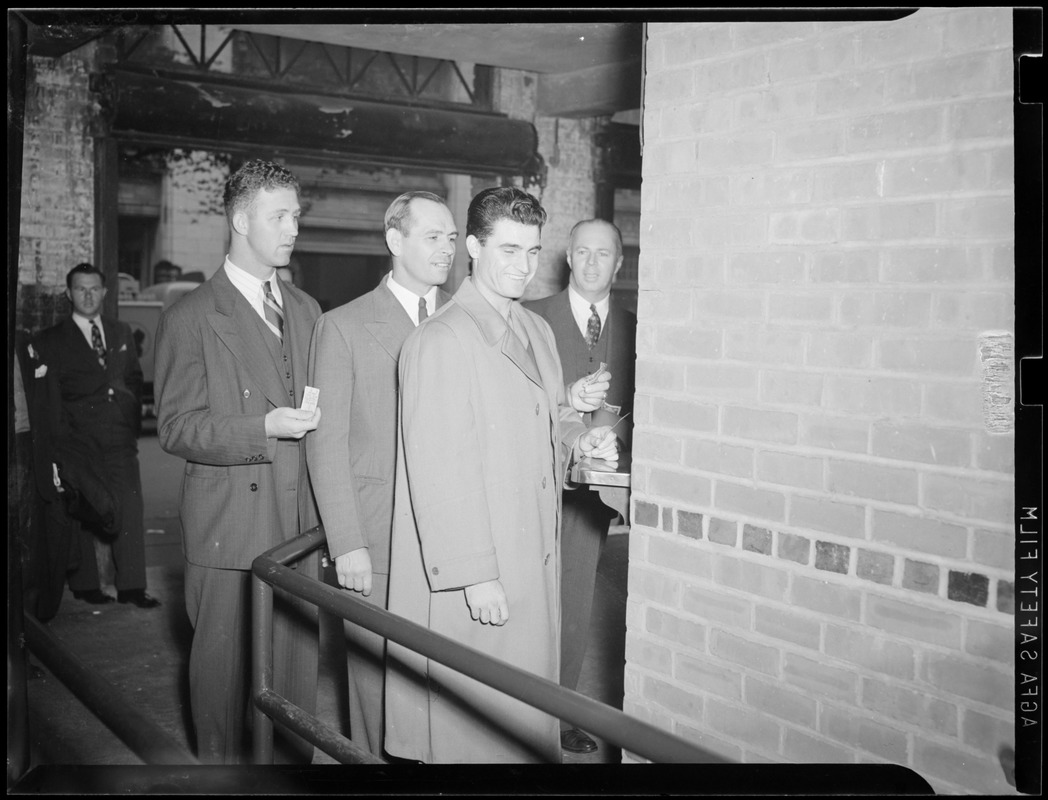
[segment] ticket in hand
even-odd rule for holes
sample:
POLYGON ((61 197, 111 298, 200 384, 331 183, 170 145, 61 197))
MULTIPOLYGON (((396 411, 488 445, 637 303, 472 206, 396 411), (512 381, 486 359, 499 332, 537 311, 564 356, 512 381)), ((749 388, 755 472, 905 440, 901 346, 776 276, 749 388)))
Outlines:
POLYGON ((606 362, 601 362, 599 366, 595 371, 584 378, 586 385, 593 383, 596 379, 599 374, 606 370, 607 366, 606 362))
POLYGON ((301 409, 312 413, 316 410, 319 396, 319 389, 311 386, 304 387, 303 401, 301 409))

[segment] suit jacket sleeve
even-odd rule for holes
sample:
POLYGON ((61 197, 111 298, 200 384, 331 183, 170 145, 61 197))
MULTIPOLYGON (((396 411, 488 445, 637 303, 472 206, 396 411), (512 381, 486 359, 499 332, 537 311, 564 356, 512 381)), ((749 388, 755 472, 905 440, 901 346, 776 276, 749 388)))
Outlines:
POLYGON ((310 347, 309 368, 309 385, 320 389, 319 405, 326 410, 316 431, 307 438, 307 458, 310 475, 331 555, 336 557, 369 545, 364 536, 366 525, 360 506, 350 455, 350 432, 353 402, 354 365, 352 348, 338 324, 323 315, 316 323, 310 347))
MULTIPOLYGON (((206 348, 216 349, 223 346, 207 328, 205 315, 181 301, 162 315, 158 327, 155 352, 155 392, 157 405, 158 437, 164 450, 189 461, 219 466, 230 466, 256 462, 272 462, 276 440, 267 440, 265 429, 265 413, 244 413, 235 398, 221 394, 230 392, 231 377, 219 374, 208 374, 208 358, 215 358, 215 352, 205 352, 206 348)), ((222 362, 215 360, 216 371, 222 362)))

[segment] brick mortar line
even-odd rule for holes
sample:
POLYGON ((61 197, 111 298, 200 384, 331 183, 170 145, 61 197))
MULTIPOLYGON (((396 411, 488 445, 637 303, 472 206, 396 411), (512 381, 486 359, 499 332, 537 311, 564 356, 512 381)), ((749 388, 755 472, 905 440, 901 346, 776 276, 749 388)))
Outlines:
MULTIPOLYGON (((954 572, 971 572, 973 567, 988 577, 999 580, 1014 581, 1015 571, 982 563, 966 557, 964 560, 939 554, 913 550, 902 545, 894 545, 881 540, 852 537, 800 527, 789 523, 769 525, 767 520, 759 520, 754 518, 734 517, 731 521, 759 528, 774 533, 797 535, 807 539, 858 548, 885 555, 904 557, 939 566, 941 561, 949 570, 951 562, 955 567, 954 572)), ((845 576, 858 579, 873 586, 888 586, 897 590, 910 592, 914 590, 893 584, 884 584, 860 577, 851 570, 846 573, 816 569, 813 564, 802 564, 779 555, 767 554, 745 549, 741 543, 730 545, 709 540, 708 535, 693 541, 706 541, 708 544, 765 557, 788 564, 796 564, 798 568, 813 570, 816 574, 845 576)), ((984 528, 978 526, 960 525, 965 528, 966 539, 970 540, 975 531, 984 528)), ((717 519, 722 519, 719 509, 690 512, 706 516, 718 515, 717 519)), ((678 532, 665 531, 660 528, 651 528, 667 536, 692 538, 678 532)), ((996 532, 1011 533, 1011 528, 1003 527, 996 532)), ((929 596, 937 596, 930 593, 918 593, 929 596)), ((972 603, 972 608, 981 608, 972 603)))
MULTIPOLYGON (((959 602, 975 615, 986 614, 986 622, 997 622, 1001 617, 1014 619, 1014 614, 995 608, 1000 582, 1015 584, 1015 571, 971 561, 964 561, 932 553, 916 552, 904 547, 893 547, 882 542, 866 539, 844 538, 836 534, 800 529, 788 524, 770 526, 764 521, 749 523, 742 521, 743 525, 750 524, 773 533, 787 533, 802 536, 814 543, 820 541, 856 550, 854 569, 849 552, 849 567, 846 573, 816 568, 814 555, 809 563, 802 564, 776 554, 746 550, 743 545, 744 531, 737 533, 735 544, 713 542, 707 535, 695 541, 704 541, 709 549, 702 548, 703 552, 726 555, 730 552, 742 554, 741 560, 775 568, 788 575, 817 576, 824 582, 838 585, 842 588, 854 589, 856 579, 863 599, 871 595, 902 601, 933 598, 947 610, 956 610, 959 602), (946 596, 950 572, 981 575, 987 579, 987 604, 983 606, 946 596), (886 584, 860 577, 857 573, 858 548, 893 557, 892 584, 886 584), (902 586, 906 560, 937 566, 945 571, 940 576, 940 585, 935 592, 923 592, 902 586), (885 588, 902 595, 882 595, 885 588), (765 564, 761 557, 774 563, 765 564), (996 592, 990 593, 991 582, 996 592), (724 549, 718 551, 713 546, 724 549)), ((676 575, 678 571, 651 561, 646 554, 643 562, 653 570, 676 575)), ((678 541, 677 537, 691 538, 677 532, 650 528, 668 541, 678 541)), ((966 551, 974 532, 969 528, 966 532, 966 551)), ((732 588, 716 582, 711 576, 710 583, 723 588, 732 588)), ((695 577, 688 572, 679 572, 683 577, 695 577)), ((710 512, 696 512, 709 517, 710 512)), ((743 520, 735 519, 736 524, 743 520)))

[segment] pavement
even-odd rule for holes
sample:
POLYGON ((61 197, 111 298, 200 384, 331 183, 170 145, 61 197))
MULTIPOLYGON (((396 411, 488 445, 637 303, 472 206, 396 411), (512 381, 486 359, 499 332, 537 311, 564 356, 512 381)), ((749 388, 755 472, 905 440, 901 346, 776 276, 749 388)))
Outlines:
MULTIPOLYGON (((127 604, 92 605, 73 598, 67 588, 59 613, 47 626, 82 662, 110 682, 144 714, 188 750, 190 724, 187 675, 189 646, 192 633, 183 600, 183 567, 178 516, 178 496, 184 462, 163 452, 153 434, 145 433, 139 443, 145 505, 148 592, 163 602, 159 608, 146 610, 127 604)), ((29 682, 31 765, 139 765, 144 764, 45 668, 29 682)), ((621 710, 623 685, 628 528, 613 528, 598 570, 591 636, 578 691, 621 710)), ((325 723, 344 732, 345 668, 336 639, 329 636, 322 641, 318 714, 325 723)), ((564 754, 565 764, 620 764, 622 751, 599 739, 597 752, 584 755, 564 754)), ((318 750, 313 764, 337 763, 318 750)), ((110 585, 102 589, 115 597, 115 588, 110 585)))

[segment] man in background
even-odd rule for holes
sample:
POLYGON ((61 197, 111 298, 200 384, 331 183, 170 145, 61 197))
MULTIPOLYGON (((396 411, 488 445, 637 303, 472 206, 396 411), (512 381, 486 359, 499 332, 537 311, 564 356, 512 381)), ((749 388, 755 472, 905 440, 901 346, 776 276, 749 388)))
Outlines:
MULTIPOLYGON (((386 609, 397 445, 398 361, 403 343, 414 328, 451 298, 438 287, 446 283, 456 252, 457 230, 452 214, 439 196, 426 191, 404 193, 393 201, 385 213, 385 237, 393 268, 373 291, 322 315, 315 326, 310 353, 310 384, 320 390, 320 400, 329 412, 308 445, 308 463, 330 554, 334 559, 338 584, 376 606, 386 609)), ((351 739, 381 756, 385 639, 372 632, 346 621, 351 739)))
MULTIPOLYGON (((581 379, 596 372, 602 363, 608 365, 610 386, 603 404, 585 417, 588 425, 611 425, 628 450, 633 420, 617 423, 633 408, 636 317, 616 303, 610 287, 623 262, 621 234, 613 223, 597 219, 578 222, 570 232, 567 259, 570 274, 568 286, 558 294, 524 305, 544 318, 553 329, 569 395, 578 393, 581 379)), ((615 512, 603 503, 595 490, 584 487, 564 492, 561 543, 562 574, 561 685, 576 691, 588 640, 597 565, 615 512)), ((596 742, 584 732, 565 723, 560 734, 563 748, 572 753, 588 753, 597 750, 596 742)))
MULTIPOLYGON (((104 274, 89 263, 80 263, 67 274, 67 296, 72 306, 71 316, 38 335, 33 348, 40 359, 34 366, 34 381, 50 381, 48 409, 36 409, 40 435, 45 436, 50 453, 37 464, 45 476, 53 474, 51 464, 57 463, 60 479, 67 492, 78 491, 86 504, 94 486, 107 498, 106 508, 94 501, 96 512, 105 512, 105 525, 82 521, 78 530, 79 566, 67 576, 74 597, 96 605, 110 603, 114 598, 102 592, 95 545, 98 536, 111 543, 118 601, 146 609, 158 607, 161 602, 146 593, 143 503, 137 443, 141 422, 141 394, 143 378, 131 329, 127 324, 101 316, 106 291, 104 274)), ((35 397, 46 396, 34 390, 35 397)))

